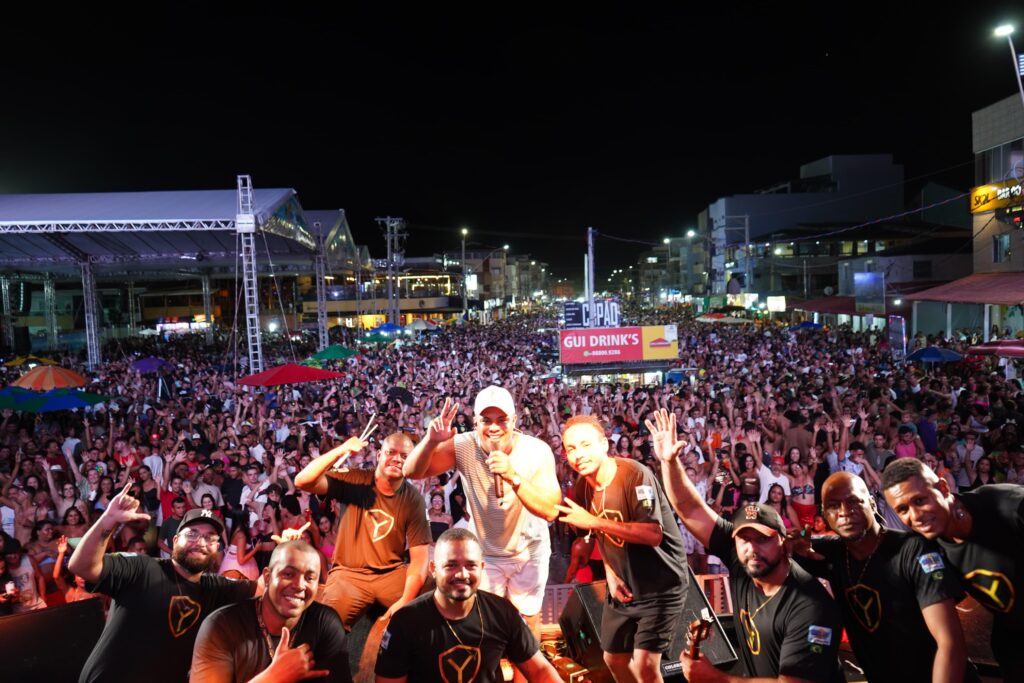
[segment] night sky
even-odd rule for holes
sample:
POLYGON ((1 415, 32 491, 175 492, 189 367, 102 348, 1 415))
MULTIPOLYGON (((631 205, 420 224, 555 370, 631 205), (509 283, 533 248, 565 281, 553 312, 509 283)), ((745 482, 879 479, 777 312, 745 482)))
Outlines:
MULTIPOLYGON (((1017 46, 1024 48, 1024 14, 1019 3, 932 2, 703 3, 728 7, 720 12, 683 10, 656 3, 629 3, 634 12, 603 11, 582 3, 555 12, 548 6, 478 4, 446 14, 436 11, 369 10, 329 13, 238 5, 238 16, 177 7, 158 14, 60 15, 49 5, 41 15, 7 23, 0 73, 0 193, 231 188, 237 173, 250 173, 256 187, 294 187, 305 209, 346 208, 355 237, 380 257, 384 246, 374 216, 403 216, 410 224, 409 256, 459 247, 458 227, 469 226, 474 240, 549 260, 558 275, 578 274, 585 228, 653 242, 694 225, 697 213, 719 196, 752 191, 796 176, 800 164, 831 154, 892 152, 906 168, 909 193, 930 179, 965 190, 973 183, 970 112, 1017 92, 1008 47, 991 30, 1004 21, 1017 21, 1017 46)), ((644 247, 600 240, 596 252, 601 271, 631 263, 644 247)))

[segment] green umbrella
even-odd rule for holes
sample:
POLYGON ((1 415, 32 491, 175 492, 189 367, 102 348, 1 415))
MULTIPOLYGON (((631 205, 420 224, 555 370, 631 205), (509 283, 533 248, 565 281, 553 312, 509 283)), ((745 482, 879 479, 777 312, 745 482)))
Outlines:
POLYGON ((395 341, 395 339, 386 335, 378 333, 374 333, 355 340, 359 343, 365 344, 378 343, 386 343, 395 341))
POLYGON ((350 349, 340 345, 334 344, 312 355, 312 358, 319 360, 336 360, 348 358, 357 354, 355 350, 350 349))

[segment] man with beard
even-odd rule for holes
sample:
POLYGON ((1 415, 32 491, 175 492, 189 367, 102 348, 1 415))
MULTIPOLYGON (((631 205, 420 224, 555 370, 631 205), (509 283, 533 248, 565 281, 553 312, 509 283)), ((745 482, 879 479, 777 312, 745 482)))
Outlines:
POLYGON ((500 659, 505 656, 530 683, 557 683, 561 681, 556 671, 540 652, 538 643, 512 604, 502 598, 478 589, 484 568, 482 548, 477 538, 466 529, 449 529, 439 536, 430 570, 436 582, 435 590, 418 598, 396 612, 383 636, 375 668, 376 683, 444 683, 450 681, 482 683, 496 683, 504 680, 500 668, 500 659))
POLYGON ((569 465, 581 475, 571 494, 558 509, 563 515, 559 520, 597 537, 607 576, 609 600, 602 613, 601 642, 604 658, 616 681, 661 681, 660 663, 662 654, 669 646, 682 610, 688 585, 685 546, 668 501, 655 475, 649 468, 630 459, 608 457, 608 438, 602 425, 594 416, 574 416, 567 421, 562 438, 569 465))
POLYGON ((315 602, 321 569, 319 552, 303 541, 289 541, 276 546, 263 573, 266 589, 262 597, 221 608, 205 619, 195 642, 189 681, 193 683, 284 683, 315 678, 346 683, 351 681, 345 632, 337 615, 332 609, 315 602))
POLYGON ((371 605, 378 603, 386 609, 385 620, 418 595, 427 574, 428 549, 431 538, 423 497, 403 476, 403 463, 413 445, 407 434, 396 432, 383 440, 375 470, 331 470, 338 460, 366 448, 366 442, 355 436, 309 463, 295 478, 296 486, 317 495, 335 499, 346 506, 338 525, 338 535, 333 557, 334 565, 319 601, 337 610, 347 632, 371 605), (407 548, 410 560, 407 565, 402 558, 407 548))
POLYGON ((824 561, 799 559, 799 563, 814 574, 829 581, 843 614, 844 622, 852 647, 869 681, 929 682, 977 681, 973 668, 966 673, 966 644, 955 606, 964 595, 953 572, 947 569, 937 545, 916 535, 883 528, 876 517, 875 502, 863 480, 852 473, 836 472, 826 480, 822 489, 822 507, 825 520, 840 538, 820 538, 813 541, 812 548, 824 561))
MULTIPOLYGON (((668 497, 685 526, 708 550, 728 564, 741 657, 749 677, 797 682, 830 683, 844 681, 837 655, 842 626, 838 608, 819 582, 790 559, 785 548, 785 527, 776 510, 764 503, 749 503, 737 510, 731 522, 722 518, 710 508, 687 477, 679 457, 687 443, 678 438, 674 416, 662 409, 655 412, 655 422, 646 421, 656 453, 663 462, 662 472, 668 497)), ((692 659, 684 649, 681 657, 685 678, 692 683, 732 680, 703 658, 692 659)))
POLYGON ((963 494, 952 494, 948 483, 917 459, 905 458, 892 462, 883 473, 882 484, 887 502, 907 527, 929 540, 935 540, 944 551, 952 570, 956 571, 967 592, 993 614, 992 649, 1005 681, 1024 681, 1024 601, 1017 595, 1024 587, 1024 488, 1018 485, 987 485, 963 494))
POLYGON ((405 464, 405 476, 418 479, 458 468, 476 532, 482 544, 486 565, 482 588, 508 599, 517 607, 535 635, 539 637, 540 617, 550 560, 550 538, 547 524, 557 517, 555 506, 562 500, 552 451, 545 442, 516 430, 516 411, 512 395, 503 387, 489 386, 478 393, 474 403, 475 430, 459 434, 452 427, 459 406, 446 398, 440 416, 431 421, 427 433, 410 454, 405 464))
POLYGON ((103 554, 109 539, 121 525, 150 518, 138 510, 140 502, 129 495, 130 482, 109 504, 103 514, 81 540, 69 562, 69 570, 87 581, 87 591, 104 593, 113 599, 106 625, 80 675, 80 683, 123 680, 127 671, 144 671, 151 680, 179 683, 186 679, 192 648, 201 620, 219 607, 252 597, 258 588, 254 582, 234 581, 205 572, 217 570, 219 539, 224 531, 223 523, 208 510, 192 510, 185 514, 173 539, 171 558, 159 560, 143 555, 103 554))

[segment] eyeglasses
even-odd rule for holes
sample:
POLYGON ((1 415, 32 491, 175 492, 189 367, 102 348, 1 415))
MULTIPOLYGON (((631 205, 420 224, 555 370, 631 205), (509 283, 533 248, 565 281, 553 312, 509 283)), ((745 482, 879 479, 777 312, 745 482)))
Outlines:
POLYGON ((191 528, 188 528, 179 534, 189 543, 195 543, 202 541, 209 546, 213 546, 219 544, 220 539, 219 535, 213 533, 205 535, 196 530, 191 528))

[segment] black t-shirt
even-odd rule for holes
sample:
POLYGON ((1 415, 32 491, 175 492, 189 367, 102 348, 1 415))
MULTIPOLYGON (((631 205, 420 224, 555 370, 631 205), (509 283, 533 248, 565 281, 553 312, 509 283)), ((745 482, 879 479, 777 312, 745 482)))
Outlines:
POLYGON ((433 593, 421 595, 394 614, 383 635, 375 669, 375 674, 388 678, 408 677, 408 683, 445 683, 450 680, 465 683, 499 683, 504 680, 500 670, 500 658, 507 657, 514 665, 526 662, 537 653, 539 646, 515 607, 505 599, 483 591, 477 591, 475 606, 465 619, 446 622, 436 606, 433 593))
POLYGON ((839 664, 837 653, 842 631, 842 623, 838 607, 818 580, 794 563, 786 580, 776 593, 766 598, 755 585, 738 559, 732 534, 733 523, 719 517, 712 532, 707 550, 728 563, 740 655, 749 675, 757 677, 775 677, 786 675, 824 683, 838 683, 844 680, 839 664))
POLYGON ((128 554, 106 554, 98 583, 87 585, 87 591, 103 593, 113 598, 106 625, 80 675, 79 683, 106 681, 119 682, 132 675, 125 672, 143 672, 147 680, 179 683, 186 680, 194 641, 203 618, 220 607, 252 597, 257 585, 249 581, 235 581, 205 573, 198 584, 187 581, 177 575, 170 560, 157 560, 148 556, 128 554))
POLYGON ((959 601, 964 595, 954 570, 947 566, 937 545, 916 535, 898 531, 886 530, 876 551, 867 561, 859 561, 849 555, 842 540, 831 538, 815 540, 812 548, 826 558, 824 562, 808 562, 798 557, 798 562, 814 574, 829 581, 841 610, 845 626, 855 653, 869 680, 873 681, 928 682, 932 680, 931 666, 937 647, 921 613, 924 608, 948 599, 959 601))
POLYGON ((1007 484, 985 486, 957 496, 972 516, 972 528, 966 543, 956 543, 939 539, 939 543, 954 567, 958 570, 967 592, 995 615, 995 625, 1024 630, 1024 552, 1024 486, 1007 484))
MULTIPOLYGON (((253 599, 220 608, 204 620, 197 637, 192 658, 191 680, 231 680, 237 683, 245 683, 267 668, 271 662, 271 656, 260 628, 256 612, 260 600, 253 599)), ((346 637, 340 618, 334 610, 314 601, 307 609, 292 631, 291 642, 293 647, 309 644, 316 669, 329 670, 331 675, 319 680, 347 683, 352 681, 349 665, 346 637)), ((280 636, 271 636, 271 646, 276 649, 280 642, 280 636)))
POLYGON ((624 523, 656 523, 662 527, 662 541, 657 547, 630 542, 600 532, 596 534, 602 558, 623 580, 635 598, 622 608, 640 614, 660 610, 668 602, 673 604, 684 600, 687 583, 685 546, 669 502, 659 481, 648 467, 631 460, 616 457, 617 469, 613 480, 601 491, 595 491, 587 479, 580 476, 574 487, 571 499, 596 516, 624 523))
POLYGON ((225 477, 224 481, 221 486, 222 496, 226 503, 234 509, 239 509, 240 505, 240 498, 245 484, 240 479, 236 478, 225 477))

